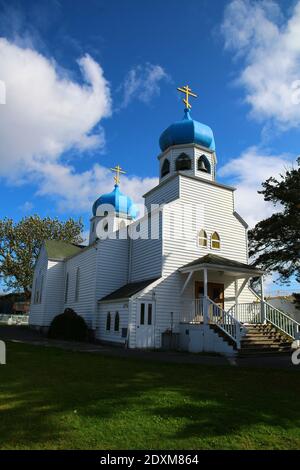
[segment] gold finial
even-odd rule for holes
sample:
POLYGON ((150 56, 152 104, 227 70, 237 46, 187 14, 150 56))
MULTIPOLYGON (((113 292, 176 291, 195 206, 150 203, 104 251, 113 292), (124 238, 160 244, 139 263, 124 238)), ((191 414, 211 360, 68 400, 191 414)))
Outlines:
POLYGON ((122 170, 120 166, 118 165, 117 165, 113 168, 111 168, 111 171, 115 172, 117 174, 114 176, 114 180, 116 185, 119 185, 120 181, 120 174, 126 174, 126 172, 122 170))
POLYGON ((189 96, 195 97, 196 99, 197 95, 191 91, 191 88, 189 88, 189 85, 187 85, 183 87, 178 87, 177 90, 185 94, 186 95, 183 101, 187 109, 191 109, 191 106, 189 102, 189 96))

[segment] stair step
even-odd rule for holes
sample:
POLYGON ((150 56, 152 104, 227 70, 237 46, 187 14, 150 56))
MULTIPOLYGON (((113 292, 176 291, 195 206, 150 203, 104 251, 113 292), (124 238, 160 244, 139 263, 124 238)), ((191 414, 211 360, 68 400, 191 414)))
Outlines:
POLYGON ((274 350, 274 351, 267 349, 263 350, 255 350, 244 352, 246 351, 239 351, 238 356, 241 357, 258 356, 285 356, 290 355, 290 351, 280 351, 274 350))

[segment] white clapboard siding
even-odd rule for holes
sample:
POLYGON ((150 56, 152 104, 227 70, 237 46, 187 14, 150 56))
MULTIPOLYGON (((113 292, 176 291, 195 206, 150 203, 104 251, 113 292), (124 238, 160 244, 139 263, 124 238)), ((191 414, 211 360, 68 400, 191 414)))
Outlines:
MULTIPOLYGON (((163 260, 162 279, 155 289, 156 293, 156 345, 160 347, 161 334, 170 327, 172 316, 174 329, 178 325, 181 308, 181 297, 180 293, 185 277, 177 269, 188 263, 210 252, 241 262, 247 263, 247 254, 246 231, 244 226, 234 215, 233 193, 230 189, 190 178, 180 176, 180 198, 164 207, 163 212, 163 260), (197 241, 197 234, 201 227, 205 229, 209 238, 215 230, 219 233, 221 240, 221 250, 215 250, 209 248, 199 248, 197 241), (188 239, 183 239, 180 235, 176 240, 174 237, 181 223, 183 213, 185 217, 185 227, 187 231, 188 239), (203 211, 190 211, 189 206, 193 204, 203 211)), ((234 295, 234 284, 232 280, 222 278, 218 281, 225 283, 225 297, 234 295)), ((183 296, 190 299, 194 298, 193 282, 183 296)), ((213 281, 213 274, 209 280, 213 281)))
POLYGON ((159 205, 173 201, 179 197, 179 181, 178 176, 169 179, 165 181, 148 192, 145 196, 145 205, 148 211, 151 212, 151 205, 159 205))
POLYGON ((106 239, 104 240, 99 240, 97 244, 96 276, 96 300, 98 300, 128 283, 129 248, 129 239, 125 240, 111 239, 106 239))
POLYGON ((100 340, 105 341, 124 344, 126 340, 126 337, 122 337, 122 330, 128 328, 129 310, 129 302, 112 302, 110 303, 99 303, 98 308, 97 320, 96 327, 96 338, 100 340), (119 331, 114 331, 115 317, 117 311, 119 314, 120 322, 119 327, 119 331), (106 324, 108 312, 110 312, 111 318, 111 326, 110 331, 106 331, 106 324))
POLYGON ((72 308, 75 312, 83 317, 90 329, 93 325, 93 319, 96 313, 95 293, 96 279, 96 250, 95 246, 91 246, 75 256, 67 260, 65 264, 65 280, 67 272, 69 275, 69 281, 68 298, 66 303, 64 303, 64 308, 72 308), (79 284, 78 299, 75 298, 76 277, 78 267, 79 269, 79 284))
POLYGON ((36 326, 42 326, 43 324, 45 308, 46 303, 45 294, 47 290, 47 269, 48 261, 47 254, 44 244, 40 251, 35 267, 33 279, 33 286, 31 298, 31 302, 29 318, 29 325, 36 326), (41 303, 34 303, 35 296, 35 292, 36 280, 41 276, 43 276, 43 280, 42 299, 41 303))
POLYGON ((162 248, 161 225, 161 221, 162 217, 161 213, 157 212, 151 218, 149 217, 143 219, 147 222, 137 222, 140 226, 140 233, 139 231, 140 238, 130 241, 130 263, 129 282, 135 282, 147 279, 149 279, 161 276, 162 264, 162 248), (157 238, 153 239, 151 237, 151 226, 154 231, 157 238))
POLYGON ((64 285, 64 261, 56 261, 48 260, 47 279, 46 292, 45 301, 46 303, 45 307, 45 311, 42 326, 50 326, 52 320, 56 316, 63 313, 63 307, 64 285))

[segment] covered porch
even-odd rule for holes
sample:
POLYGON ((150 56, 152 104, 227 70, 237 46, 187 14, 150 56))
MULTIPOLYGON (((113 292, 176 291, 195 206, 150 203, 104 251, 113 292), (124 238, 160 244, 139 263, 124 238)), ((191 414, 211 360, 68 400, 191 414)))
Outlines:
POLYGON ((208 254, 180 268, 180 272, 183 274, 184 278, 183 286, 181 291, 182 303, 182 314, 181 321, 194 321, 206 323, 211 321, 216 322, 219 316, 218 310, 226 311, 239 321, 243 323, 264 322, 265 320, 263 300, 264 298, 264 285, 263 278, 264 272, 252 266, 225 258, 214 254, 208 254), (260 290, 259 295, 249 290, 248 286, 249 280, 254 277, 260 278, 260 290))
POLYGON ((214 254, 208 254, 178 269, 184 278, 181 293, 182 302, 181 307, 180 323, 194 325, 214 325, 233 341, 239 350, 242 336, 247 333, 247 324, 264 324, 268 322, 282 332, 294 339, 299 337, 299 324, 287 315, 273 307, 264 300, 264 272, 252 266, 225 258, 214 254), (257 295, 248 285, 250 279, 255 277, 260 279, 260 291, 257 295))

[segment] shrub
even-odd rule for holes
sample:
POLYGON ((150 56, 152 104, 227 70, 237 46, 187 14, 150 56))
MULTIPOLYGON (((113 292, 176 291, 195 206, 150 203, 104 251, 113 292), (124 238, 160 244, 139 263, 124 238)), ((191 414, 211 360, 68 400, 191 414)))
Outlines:
POLYGON ((88 328, 85 320, 72 309, 66 307, 64 313, 56 316, 52 321, 49 330, 48 334, 49 338, 58 339, 68 340, 83 341, 87 339, 88 335, 88 328))

